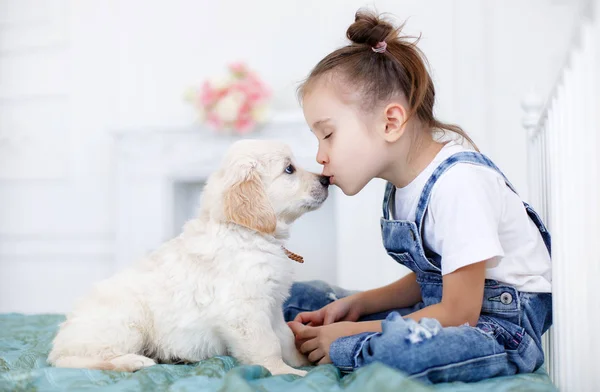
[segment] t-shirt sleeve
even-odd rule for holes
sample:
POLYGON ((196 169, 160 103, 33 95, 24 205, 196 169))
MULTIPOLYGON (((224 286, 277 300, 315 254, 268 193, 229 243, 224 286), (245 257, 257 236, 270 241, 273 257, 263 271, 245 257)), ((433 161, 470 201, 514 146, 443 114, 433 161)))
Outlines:
POLYGON ((468 164, 457 164, 443 174, 433 188, 428 213, 432 214, 435 247, 442 259, 442 275, 451 273, 462 267, 486 260, 491 260, 492 265, 497 262, 498 257, 505 256, 500 242, 498 230, 503 208, 503 194, 506 186, 503 179, 495 172, 487 168, 468 164))

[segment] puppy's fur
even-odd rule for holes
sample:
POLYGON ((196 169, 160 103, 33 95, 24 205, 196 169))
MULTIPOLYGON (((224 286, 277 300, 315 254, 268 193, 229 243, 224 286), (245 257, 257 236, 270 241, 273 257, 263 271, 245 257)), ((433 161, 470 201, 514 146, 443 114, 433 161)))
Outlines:
POLYGON ((320 176, 295 167, 290 149, 284 144, 273 141, 243 140, 232 145, 219 169, 209 179, 203 193, 198 217, 186 223, 182 233, 133 266, 96 285, 91 293, 81 301, 60 327, 48 360, 53 365, 59 367, 102 369, 133 371, 162 362, 194 362, 216 355, 232 355, 245 364, 259 364, 270 370, 272 374, 290 373, 301 374, 306 373, 291 367, 309 364, 307 359, 296 350, 293 335, 283 319, 282 304, 288 295, 292 280, 292 260, 288 259, 282 247, 288 236, 288 226, 304 213, 318 208, 327 197, 327 182, 320 176))

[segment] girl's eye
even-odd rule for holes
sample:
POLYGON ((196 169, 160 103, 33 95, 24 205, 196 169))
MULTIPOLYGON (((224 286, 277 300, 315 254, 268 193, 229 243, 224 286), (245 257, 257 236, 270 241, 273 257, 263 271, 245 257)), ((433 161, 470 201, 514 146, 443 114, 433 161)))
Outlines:
POLYGON ((324 137, 323 140, 327 139, 333 134, 331 133, 330 133, 324 137))
POLYGON ((295 168, 294 166, 290 164, 290 165, 286 167, 285 172, 288 174, 293 174, 295 172, 295 168))

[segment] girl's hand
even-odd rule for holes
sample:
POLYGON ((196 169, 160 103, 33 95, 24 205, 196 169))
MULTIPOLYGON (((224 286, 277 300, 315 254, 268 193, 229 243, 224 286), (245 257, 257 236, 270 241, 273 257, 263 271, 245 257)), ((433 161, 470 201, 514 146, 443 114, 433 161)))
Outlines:
POLYGON ((312 326, 319 326, 328 325, 340 321, 357 321, 362 316, 358 298, 355 294, 347 297, 337 300, 316 311, 299 313, 293 321, 298 323, 305 324, 312 326))
POLYGON ((318 365, 332 363, 329 356, 330 346, 335 340, 341 337, 348 336, 360 333, 357 323, 351 322, 340 322, 318 327, 307 326, 295 321, 288 323, 295 336, 297 341, 303 341, 298 350, 307 356, 309 361, 318 365))

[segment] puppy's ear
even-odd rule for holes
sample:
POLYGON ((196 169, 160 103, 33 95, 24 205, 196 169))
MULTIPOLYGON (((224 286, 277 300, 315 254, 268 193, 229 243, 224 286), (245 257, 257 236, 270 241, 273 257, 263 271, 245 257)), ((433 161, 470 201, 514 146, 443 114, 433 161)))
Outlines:
POLYGON ((239 169, 243 172, 237 174, 241 176, 230 185, 224 192, 224 212, 227 220, 260 232, 270 234, 275 233, 277 221, 275 214, 263 188, 263 184, 258 173, 254 165, 250 165, 247 169, 239 169))

